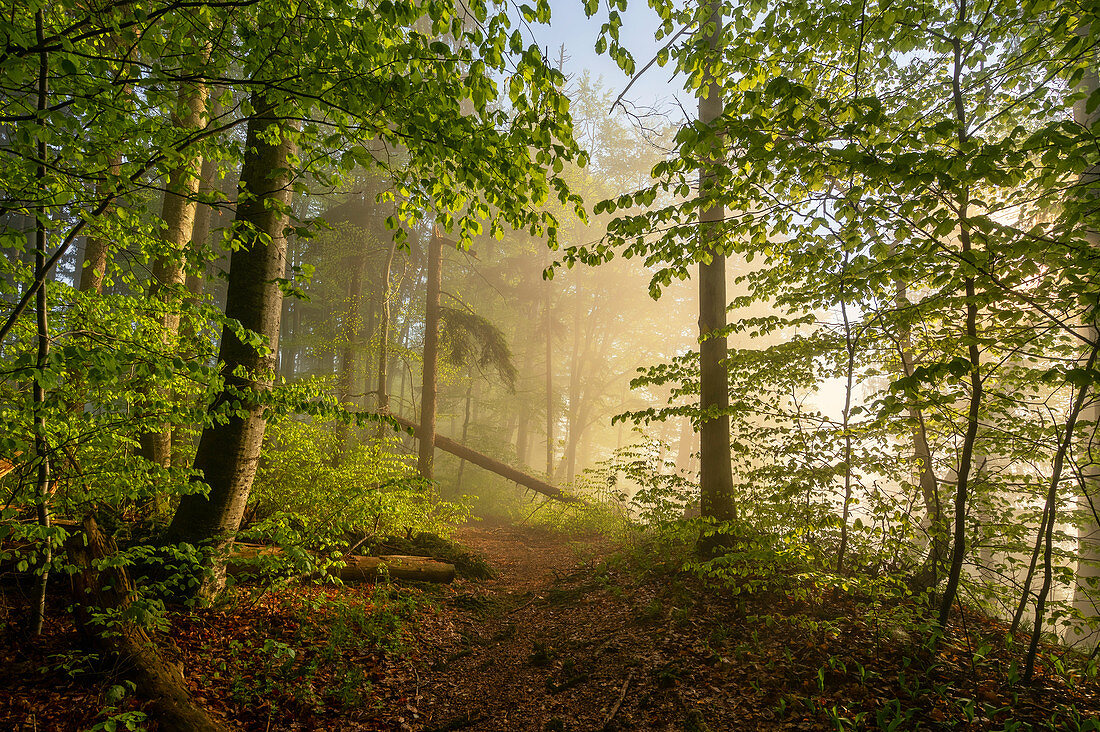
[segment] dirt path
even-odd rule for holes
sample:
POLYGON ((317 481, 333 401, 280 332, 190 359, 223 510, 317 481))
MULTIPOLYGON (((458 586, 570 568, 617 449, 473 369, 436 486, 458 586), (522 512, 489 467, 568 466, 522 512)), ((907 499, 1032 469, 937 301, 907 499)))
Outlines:
POLYGON ((643 592, 624 593, 607 571, 594 572, 595 565, 613 549, 608 541, 593 537, 569 542, 531 529, 480 524, 460 531, 459 541, 485 555, 500 574, 497 579, 479 583, 457 582, 439 610, 428 615, 417 629, 417 646, 403 673, 394 668, 387 696, 400 711, 392 719, 396 729, 421 732, 451 730, 518 731, 629 729, 662 730, 696 729, 690 725, 694 701, 680 689, 672 669, 664 680, 656 671, 693 649, 684 647, 684 639, 660 627, 660 603, 643 592))

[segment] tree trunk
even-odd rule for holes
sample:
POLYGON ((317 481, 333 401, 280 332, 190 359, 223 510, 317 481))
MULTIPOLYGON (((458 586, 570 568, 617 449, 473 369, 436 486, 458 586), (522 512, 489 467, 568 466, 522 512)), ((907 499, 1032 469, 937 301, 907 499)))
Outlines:
MULTIPOLYGON (((474 379, 471 367, 468 371, 468 385, 465 393, 464 410, 464 415, 460 441, 461 440, 462 445, 466 443, 468 438, 468 430, 470 422, 472 393, 473 391, 474 379)), ((461 496, 462 478, 466 462, 463 458, 460 462, 455 481, 455 487, 454 496, 461 496)))
POLYGON ((683 473, 689 472, 691 465, 694 446, 695 431, 691 419, 684 417, 681 422, 681 427, 677 450, 676 464, 677 470, 683 473))
MULTIPOLYGON (((274 103, 260 92, 253 96, 254 117, 249 121, 245 159, 242 169, 235 228, 237 244, 231 256, 225 314, 266 339, 266 345, 259 349, 241 341, 230 327, 223 328, 219 357, 226 383, 213 408, 239 403, 245 412, 204 428, 194 464, 210 488, 208 496, 197 493, 183 497, 167 533, 171 541, 197 543, 212 541, 218 549, 232 542, 241 520, 255 473, 266 425, 263 406, 248 397, 249 392, 260 393, 270 391, 278 345, 282 300, 278 280, 285 276, 288 214, 293 195, 291 165, 297 150, 294 125, 279 117, 274 103), (269 142, 273 133, 280 133, 274 143, 269 142)), ((203 596, 215 593, 223 587, 224 576, 215 561, 213 576, 198 590, 203 596)))
MULTIPOLYGON (((78 287, 81 292, 102 293, 109 256, 109 239, 101 232, 94 232, 86 236, 78 287)), ((116 154, 108 161, 107 176, 107 183, 97 182, 97 196, 106 197, 109 185, 116 185, 121 171, 121 159, 116 154)), ((106 220, 110 215, 112 206, 106 209, 101 217, 106 220)))
MULTIPOLYGON (((425 557, 401 555, 385 555, 377 557, 349 555, 342 558, 343 566, 331 570, 330 574, 340 578, 343 583, 373 582, 383 577, 401 580, 449 583, 455 578, 455 565, 425 557)), ((236 578, 245 578, 257 574, 257 558, 281 556, 283 552, 279 547, 238 544, 227 560, 227 573, 236 578)))
POLYGON ((551 282, 547 279, 544 283, 544 316, 545 338, 545 364, 546 430, 546 474, 549 479, 553 474, 554 452, 554 424, 555 418, 553 406, 553 402, 552 325, 551 282))
MULTIPOLYGON (((1053 528, 1057 519, 1057 498, 1064 462, 1072 444, 1076 423, 1090 390, 1087 384, 1081 386, 1067 417, 1064 434, 1054 458, 1052 468, 1052 475, 1044 512, 1046 520, 1045 529, 1044 580, 1036 600, 1035 620, 1025 663, 1024 682, 1030 682, 1033 674, 1035 660, 1039 642, 1041 638, 1046 603, 1052 586, 1053 572, 1053 528)), ((1085 373, 1092 373, 1095 366, 1100 343, 1094 342, 1085 367, 1085 373)))
MULTIPOLYGON (((37 469, 35 500, 38 522, 45 532, 50 525, 50 458, 46 435, 44 371, 48 364, 50 345, 48 326, 48 306, 45 273, 45 256, 47 241, 45 223, 48 216, 44 200, 37 213, 35 227, 35 275, 42 283, 36 294, 37 338, 36 373, 33 385, 34 444, 37 469)), ((41 634, 46 610, 46 595, 53 555, 49 535, 43 538, 42 560, 37 579, 36 594, 31 623, 31 633, 36 636, 41 634)), ((48 53, 42 50, 39 55, 39 71, 37 109, 43 113, 47 106, 48 80, 48 53)), ((45 196, 47 144, 40 135, 37 147, 38 162, 36 176, 45 196)), ((36 13, 36 38, 39 45, 43 43, 43 11, 39 9, 36 13)))
MULTIPOLYGON (((357 366, 362 349, 362 325, 364 321, 363 304, 363 293, 368 259, 366 246, 357 247, 350 259, 349 265, 351 276, 348 288, 347 306, 340 324, 339 338, 343 340, 338 381, 338 399, 346 409, 355 409, 355 403, 357 366)), ((338 463, 355 442, 354 434, 347 422, 339 421, 337 425, 337 449, 333 460, 338 463)))
MULTIPOLYGON (((568 503, 580 503, 581 501, 567 494, 560 489, 542 480, 526 474, 519 470, 447 438, 437 434, 433 442, 435 448, 442 450, 539 493, 551 498, 568 503)), ((419 424, 392 414, 391 418, 399 424, 414 431, 414 434, 419 440, 423 432, 419 424)))
POLYGON ((527 466, 527 456, 529 437, 529 425, 530 419, 528 410, 523 409, 518 417, 518 424, 516 434, 515 448, 517 464, 523 466, 527 466))
MULTIPOLYGON (((377 373, 377 411, 383 415, 389 412, 389 387, 388 383, 390 328, 391 330, 391 307, 390 296, 392 267, 396 252, 397 246, 396 240, 392 239, 383 273, 381 292, 382 298, 378 331, 379 335, 379 349, 377 373)), ((381 439, 384 429, 384 425, 380 423, 377 437, 381 439)))
MULTIPOLYGON (((727 342, 725 335, 715 335, 725 328, 727 307, 724 252, 721 227, 725 215, 724 204, 705 202, 699 216, 700 260, 699 269, 700 387, 700 480, 702 516, 722 523, 735 518, 731 456, 728 381, 726 366, 727 342)), ((722 89, 709 70, 704 76, 699 104, 699 116, 701 124, 710 127, 721 117, 723 109, 722 89)), ((700 199, 715 195, 715 174, 706 168, 721 164, 723 157, 721 138, 715 130, 711 139, 708 159, 700 171, 700 199)), ((714 24, 714 31, 706 34, 706 42, 712 54, 716 54, 722 33, 722 5, 716 0, 704 0, 709 17, 703 20, 707 25, 714 24)), ((705 540, 700 547, 705 551, 711 548, 705 540)))
MULTIPOLYGON (((966 511, 968 503, 969 481, 978 429, 980 409, 983 396, 983 385, 977 333, 978 308, 976 300, 975 278, 969 271, 963 278, 966 301, 965 325, 970 377, 970 395, 967 419, 957 475, 952 553, 947 583, 939 610, 938 624, 942 629, 946 625, 959 583, 966 551, 966 511)), ((960 148, 966 145, 969 136, 960 80, 963 63, 961 42, 957 37, 954 41, 954 69, 952 85, 960 148)), ((958 203, 959 238, 963 262, 969 262, 972 250, 971 229, 968 217, 970 190, 968 186, 959 191, 958 203)), ((965 4, 960 7, 959 23, 966 23, 965 4)))
MULTIPOLYGON (((162 217, 165 225, 164 252, 153 262, 152 281, 149 297, 165 308, 160 320, 162 346, 168 351, 179 334, 180 315, 178 301, 179 291, 185 284, 185 263, 194 230, 197 208, 196 196, 199 190, 202 166, 202 156, 188 150, 182 165, 170 172, 164 194, 162 217)), ((186 130, 200 129, 205 123, 207 88, 203 83, 185 83, 181 87, 179 96, 180 106, 187 109, 185 118, 174 120, 176 126, 186 130)), ((171 428, 166 425, 159 430, 143 433, 140 438, 142 456, 150 462, 166 468, 171 467, 171 428)), ((171 399, 171 393, 160 389, 160 398, 171 399)))
POLYGON ((578 285, 575 292, 574 301, 573 343, 570 358, 570 369, 568 391, 568 408, 566 416, 566 431, 565 448, 555 478, 558 483, 564 480, 569 481, 573 480, 575 469, 576 445, 580 435, 578 408, 580 399, 581 346, 582 316, 582 296, 578 285))
MULTIPOLYGON (((940 569, 947 554, 946 534, 939 494, 939 483, 934 470, 932 453, 928 442, 923 411, 914 400, 908 400, 907 413, 912 426, 913 456, 918 467, 918 483, 925 509, 925 525, 929 535, 928 554, 922 566, 908 582, 915 592, 927 591, 937 584, 940 569)), ((911 378, 915 372, 916 360, 912 350, 911 329, 903 314, 902 324, 899 328, 898 341, 899 355, 904 377, 911 378)), ((904 281, 896 280, 895 308, 901 312, 911 307, 904 281)))
POLYGON ((427 280, 422 384, 420 414, 424 430, 419 436, 419 446, 417 468, 423 479, 433 480, 434 447, 437 393, 437 370, 440 318, 440 298, 442 279, 441 268, 443 237, 434 233, 428 245, 427 280))
MULTIPOLYGON (((1083 467, 1083 490, 1078 497, 1077 508, 1082 522, 1078 530, 1078 561, 1073 604, 1076 610, 1085 618, 1096 619, 1100 616, 1100 461, 1092 456, 1083 467)), ((1100 107, 1089 112, 1087 104, 1100 88, 1095 56, 1093 56, 1078 88, 1085 96, 1074 105, 1074 120, 1086 129, 1093 129, 1100 120, 1100 107)), ((1079 182, 1081 189, 1080 196, 1091 208, 1100 194, 1100 167, 1093 166, 1082 173, 1079 182)), ((1084 329, 1086 338, 1093 343, 1100 341, 1100 317, 1094 308, 1088 315, 1084 329)), ((1083 408, 1082 418, 1095 426, 1100 424, 1100 402, 1094 399, 1083 408)), ((1096 647, 1100 642, 1100 627, 1079 629, 1086 634, 1081 639, 1086 645, 1096 647)), ((1084 233, 1092 249, 1100 251, 1100 232, 1092 226, 1084 233)), ((1087 456, 1095 455, 1095 445, 1087 444, 1082 446, 1082 453, 1087 456)), ((1084 24, 1078 32, 1086 36, 1090 29, 1084 24)))
MULTIPOLYGON (((855 358, 857 346, 857 340, 854 336, 848 314, 843 285, 841 291, 841 309, 845 334, 845 345, 847 358, 846 367, 845 399, 842 415, 842 423, 844 439, 844 482, 840 546, 838 550, 836 569, 837 574, 844 572, 844 563, 848 542, 848 525, 853 488, 852 483, 853 474, 851 462, 853 450, 850 423, 855 371, 855 358)), ((845 267, 847 267, 847 256, 845 256, 845 267)))
MULTIPOLYGON (((197 257, 205 246, 211 230, 214 211, 214 207, 206 203, 198 202, 196 206, 189 247, 191 255, 197 257)), ((200 198, 209 195, 214 192, 213 178, 217 171, 217 164, 211 160, 203 160, 201 168, 197 191, 200 198)), ((203 294, 205 279, 201 273, 189 272, 186 277, 186 287, 193 297, 198 298, 203 294)))

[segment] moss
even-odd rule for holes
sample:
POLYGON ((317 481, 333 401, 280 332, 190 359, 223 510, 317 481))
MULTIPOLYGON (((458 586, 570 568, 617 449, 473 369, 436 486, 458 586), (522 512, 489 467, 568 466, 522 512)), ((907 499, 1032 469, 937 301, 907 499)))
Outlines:
POLYGON ((493 578, 496 573, 484 557, 450 540, 431 533, 421 532, 410 538, 395 536, 388 537, 370 547, 370 554, 399 554, 430 557, 444 561, 455 565, 457 575, 464 578, 481 580, 493 578))

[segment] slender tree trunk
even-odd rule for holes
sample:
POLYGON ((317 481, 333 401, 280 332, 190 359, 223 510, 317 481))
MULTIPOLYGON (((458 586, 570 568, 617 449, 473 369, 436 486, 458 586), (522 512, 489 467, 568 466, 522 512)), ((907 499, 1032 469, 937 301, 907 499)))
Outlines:
MULTIPOLYGON (((1024 682, 1030 682, 1033 676, 1036 654, 1041 637, 1046 604, 1052 584, 1053 562, 1053 529, 1057 519, 1057 494, 1064 462, 1073 440, 1076 422, 1090 390, 1085 384, 1079 390, 1066 421, 1065 431, 1053 461, 1051 482, 1046 499, 1045 513, 1047 514, 1044 559, 1044 577, 1042 586, 1036 599, 1035 620, 1025 663, 1024 682)), ((1085 373, 1091 373, 1095 367, 1100 344, 1094 341, 1085 369, 1085 373)))
MULTIPOLYGON (((923 412, 914 400, 908 400, 907 412, 912 428, 914 459, 918 467, 918 483, 925 509, 925 525, 929 533, 928 555, 922 567, 909 583, 915 591, 925 591, 936 585, 940 568, 947 553, 946 534, 939 494, 939 483, 934 471, 932 455, 928 441, 923 412)), ((898 279, 896 283, 895 305, 899 313, 903 313, 902 324, 899 328, 898 347, 903 374, 906 378, 914 376, 916 361, 912 348, 911 329, 903 312, 911 306, 904 281, 898 279)))
POLYGON ((519 413, 515 447, 517 464, 521 466, 526 466, 527 462, 527 457, 529 437, 529 412, 524 409, 519 413))
POLYGON ((568 392, 568 409, 566 415, 565 449, 555 476, 557 483, 566 480, 571 481, 574 476, 576 451, 576 445, 579 438, 579 428, 578 410, 580 399, 581 348, 580 344, 583 317, 579 287, 576 293, 573 324, 573 342, 570 360, 570 370, 568 392))
MULTIPOLYGON (((968 353, 970 364, 970 395, 966 425, 957 475, 952 553, 949 568, 948 580, 940 606, 938 622, 942 628, 946 625, 959 583, 966 552, 966 514, 969 496, 969 480, 979 422, 979 412, 983 394, 983 386, 980 365, 980 353, 977 341, 977 310, 974 275, 967 275, 964 279, 966 298, 966 334, 969 342, 968 353)), ((964 192, 960 208, 962 224, 960 236, 964 258, 972 252, 968 223, 965 222, 968 208, 968 193, 964 192)))
MULTIPOLYGON (((202 166, 202 156, 189 150, 183 163, 169 174, 162 207, 162 218, 165 224, 164 251, 153 263, 150 297, 165 309, 160 318, 160 337, 165 350, 171 349, 179 333, 180 318, 179 303, 180 292, 186 281, 185 262, 194 231, 202 166)), ((175 120, 176 126, 188 130, 200 129, 205 123, 207 88, 203 83, 184 83, 181 88, 179 98, 181 108, 186 108, 186 116, 175 120)), ((171 467, 171 427, 164 426, 160 429, 140 435, 141 455, 148 461, 166 468, 171 467)), ((157 390, 162 399, 171 400, 171 393, 166 390, 157 390)))
MULTIPOLYGON (((263 406, 247 396, 250 392, 261 393, 271 390, 283 300, 278 280, 285 276, 288 214, 293 195, 291 165, 297 152, 296 126, 278 116, 275 103, 259 92, 253 98, 254 117, 249 121, 244 164, 242 168, 235 228, 240 239, 231 256, 225 314, 266 339, 267 344, 259 349, 240 340, 231 328, 223 328, 219 358, 224 365, 225 387, 213 407, 239 403, 244 412, 204 428, 194 464, 210 488, 208 496, 197 493, 184 496, 167 532, 170 540, 197 544, 213 540, 218 550, 230 544, 238 530, 255 474, 266 424, 263 406)), ((215 561, 213 577, 200 588, 200 594, 208 596, 222 589, 225 568, 215 561)))
MULTIPOLYGON (((109 239, 101 232, 94 232, 86 236, 78 287, 81 292, 102 293, 109 256, 109 239)), ((97 196, 105 197, 109 185, 116 185, 121 171, 121 159, 116 155, 109 160, 107 170, 108 182, 97 182, 97 196)), ((100 218, 106 219, 114 207, 110 205, 100 218)))
MULTIPOLYGON (((368 259, 365 247, 359 247, 350 259, 351 276, 348 289, 347 307, 340 324, 340 337, 343 341, 340 362, 340 372, 338 380, 338 397, 344 408, 354 408, 356 389, 357 366, 363 347, 362 337, 364 316, 363 309, 363 295, 368 259)), ((338 447, 333 459, 337 464, 354 444, 354 435, 348 423, 341 421, 337 423, 337 443, 338 447)))
MULTIPOLYGON (((966 553, 966 514, 969 496, 969 481, 979 424, 980 408, 983 396, 983 386, 977 330, 978 313, 975 278, 972 272, 967 272, 964 281, 966 304, 965 328, 968 345, 970 384, 970 396, 966 426, 957 475, 952 555, 947 582, 939 611, 938 623, 941 628, 945 627, 956 595, 966 553)), ((969 138, 961 82, 963 51, 961 39, 953 38, 954 56, 952 88, 960 149, 965 146, 969 138)), ((973 252, 969 217, 970 188, 966 185, 960 193, 958 200, 959 238, 964 266, 968 267, 973 252)), ((966 3, 960 5, 959 22, 966 23, 966 3)))
POLYGON ((547 279, 544 283, 544 316, 545 338, 545 360, 546 434, 546 472, 548 479, 553 475, 554 455, 554 433, 555 411, 553 407, 553 383, 552 340, 553 336, 552 323, 551 284, 547 279))
POLYGON ((417 470, 425 480, 433 480, 434 445, 436 424, 437 374, 440 316, 440 298, 442 279, 442 255, 443 237, 433 234, 428 246, 427 281, 427 291, 425 307, 425 326, 421 404, 421 425, 423 429, 420 434, 417 470))
POLYGON ((844 440, 844 483, 841 534, 840 544, 837 557, 836 570, 838 574, 843 572, 848 542, 848 525, 852 495, 852 440, 850 428, 851 404, 854 385, 855 358, 857 343, 853 335, 848 315, 845 297, 842 290, 841 297, 841 310, 845 332, 845 344, 847 356, 846 373, 845 400, 842 415, 842 425, 844 440))
MULTIPOLYGON (((191 238, 189 247, 192 255, 197 257, 205 245, 209 237, 213 218, 214 207, 206 203, 199 202, 196 206, 191 238)), ((213 178, 217 172, 217 164, 211 160, 203 160, 201 168, 198 190, 199 199, 214 192, 213 178)), ((200 272, 189 272, 186 277, 186 287, 194 298, 199 298, 203 294, 205 279, 200 272)))
MULTIPOLYGON (((391 320, 391 281, 392 267, 397 247, 396 241, 392 240, 383 272, 382 289, 382 299, 379 326, 379 351, 377 373, 377 411, 382 414, 389 412, 389 394, 388 385, 389 351, 391 320)), ((380 422, 379 429, 384 429, 384 425, 380 422)))
MULTIPOLYGON (((1085 618, 1096 619, 1100 616, 1100 459, 1096 455, 1095 436, 1100 425, 1100 402, 1094 399, 1084 407, 1083 419, 1092 425, 1092 439, 1081 450, 1086 457, 1086 464, 1082 466, 1083 480, 1082 492, 1078 495, 1077 508, 1082 522, 1078 530, 1078 561, 1073 604, 1076 610, 1085 618)), ((1100 120, 1100 108, 1089 111, 1088 102, 1100 89, 1100 80, 1097 73, 1097 60, 1094 54, 1078 88, 1085 95, 1074 105, 1074 120, 1086 129, 1093 129, 1100 120)), ((1092 166, 1080 176, 1081 198, 1092 207, 1100 193, 1100 167, 1092 166)), ((1100 342, 1100 316, 1095 308, 1088 313, 1084 327, 1085 336, 1092 343, 1100 342)), ((1086 634, 1082 639, 1086 645, 1096 647, 1100 642, 1100 628, 1080 628, 1086 634)), ((1095 226, 1090 226, 1085 233, 1088 242, 1093 250, 1100 251, 1100 233, 1095 226)), ((1084 23, 1078 32, 1087 36, 1091 28, 1084 23)))
POLYGON ((1050 516, 1049 508, 1045 505, 1028 569, 1022 584, 1021 597, 1014 614, 1010 626, 1009 633, 1014 634, 1017 630, 1031 596, 1031 587, 1040 554, 1042 550, 1048 520, 1050 516))
MULTIPOLYGON (((46 156, 48 152, 45 140, 40 137, 36 151, 38 159, 36 177, 39 182, 42 201, 38 208, 35 226, 35 277, 43 283, 36 292, 37 338, 36 373, 33 385, 34 440, 37 469, 35 499, 38 522, 45 531, 50 525, 50 475, 49 452, 46 435, 44 371, 48 364, 49 347, 47 286, 45 281, 46 221, 48 214, 46 203, 46 156)), ((42 633, 46 609, 46 593, 53 556, 50 536, 43 538, 42 562, 37 579, 35 603, 31 623, 31 633, 36 636, 42 633)), ((39 72, 37 110, 43 115, 47 107, 48 79, 48 53, 42 50, 39 55, 39 72)), ((36 11, 36 37, 39 47, 43 45, 44 24, 43 11, 36 11)))
MULTIPOLYGON (((726 324, 726 269, 721 227, 725 216, 723 203, 704 203, 699 217, 700 259, 699 267, 700 389, 700 480, 702 516, 722 523, 735 518, 730 440, 730 428, 726 336, 721 334, 726 324)), ((723 113, 722 87, 708 70, 704 75, 699 106, 699 120, 706 127, 713 126, 723 113)), ((715 175, 707 167, 720 165, 724 155, 720 134, 714 130, 707 161, 699 173, 700 198, 704 201, 716 193, 715 175)), ((704 22, 715 29, 704 36, 712 54, 717 55, 723 27, 722 6, 717 0, 704 0, 708 16, 704 22)), ((700 548, 707 552, 713 548, 712 542, 702 541, 700 548)))
MULTIPOLYGON (((466 445, 468 437, 468 430, 470 422, 472 393, 474 385, 474 377, 471 369, 468 375, 469 380, 465 394, 464 412, 464 416, 461 433, 461 444, 466 445)), ((455 482, 455 496, 461 495, 462 479, 466 462, 465 458, 460 460, 455 482)))
POLYGON ((686 472, 690 469, 691 461, 694 445, 695 431, 691 419, 686 417, 681 420, 681 425, 680 434, 678 442, 676 462, 677 470, 682 472, 686 472))

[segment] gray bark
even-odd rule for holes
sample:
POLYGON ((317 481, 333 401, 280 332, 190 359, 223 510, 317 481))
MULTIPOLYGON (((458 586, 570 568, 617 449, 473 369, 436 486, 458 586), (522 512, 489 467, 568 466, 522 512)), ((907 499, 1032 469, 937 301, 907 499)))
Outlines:
POLYGON ((443 239, 440 235, 433 235, 428 245, 427 280, 427 290, 425 308, 425 327, 421 400, 421 423, 425 429, 420 436, 417 467, 419 473, 427 480, 431 480, 433 476, 435 430, 436 426, 437 370, 440 317, 440 298, 442 279, 441 267, 443 239))
MULTIPOLYGON (((724 205, 712 202, 700 211, 699 226, 701 257, 699 265, 699 326, 702 339, 700 346, 700 483, 702 516, 721 522, 735 518, 730 440, 728 373, 726 369, 727 340, 724 335, 713 335, 726 327, 726 304, 725 255, 721 240, 721 227, 725 214, 724 205)), ((704 77, 699 105, 699 118, 702 125, 713 125, 723 113, 722 87, 709 72, 704 77)), ((715 28, 705 35, 712 54, 717 54, 723 25, 721 4, 713 0, 705 0, 709 16, 705 22, 715 28)), ((700 171, 700 197, 713 193, 715 176, 704 167, 700 171)), ((716 166, 722 158, 721 144, 715 139, 707 164, 716 166)))
MULTIPOLYGON (((223 328, 219 357, 226 383, 214 406, 240 402, 245 412, 204 428, 194 464, 210 488, 208 496, 196 493, 183 497, 167 533, 170 541, 198 543, 213 541, 216 549, 232 542, 241 520, 255 474, 266 424, 263 406, 249 395, 270 391, 277 352, 283 295, 276 280, 285 276, 288 212, 293 198, 291 160, 297 150, 294 125, 279 117, 274 103, 260 93, 253 96, 254 117, 249 122, 245 157, 241 177, 234 235, 239 246, 231 255, 225 314, 266 339, 267 345, 260 350, 240 340, 230 328, 223 328), (272 127, 283 132, 274 144, 261 140, 261 133, 270 133, 272 127)), ((221 589, 225 575, 216 568, 213 577, 199 592, 207 596, 221 589)))
MULTIPOLYGON (((202 165, 202 156, 188 150, 183 163, 169 174, 162 207, 162 219, 164 223, 163 251, 153 263, 150 297, 165 307, 160 319, 162 345, 169 349, 179 333, 180 315, 178 300, 179 291, 186 282, 185 261, 194 231, 202 165)), ((183 83, 180 92, 180 103, 186 110, 186 116, 175 120, 177 127, 192 130, 204 126, 206 111, 207 88, 205 84, 183 83)), ((143 433, 140 438, 142 456, 149 461, 166 468, 171 466, 172 431, 166 426, 158 430, 143 433)), ((161 397, 171 398, 171 394, 162 390, 161 397)))
MULTIPOLYGON (((1087 462, 1083 467, 1083 491, 1078 495, 1077 506, 1082 522, 1078 530, 1078 560, 1076 584, 1074 594, 1074 607, 1083 617, 1093 619, 1100 617, 1100 460, 1095 455, 1097 447, 1093 444, 1100 420, 1100 402, 1094 399, 1083 407, 1082 419, 1091 426, 1092 441, 1083 449, 1087 462)), ((1092 129, 1100 120, 1100 108, 1088 111, 1087 100, 1100 89, 1096 59, 1094 55, 1078 89, 1085 95, 1074 107, 1074 120, 1087 129, 1092 129)), ((1094 166, 1083 172, 1079 181, 1083 197, 1092 202, 1100 193, 1100 167, 1094 166)), ((1086 338, 1095 344, 1100 339, 1097 313, 1093 311, 1088 314, 1084 328, 1086 338)), ((1085 635, 1074 640, 1095 648, 1100 643, 1100 628, 1082 629, 1085 635)), ((1093 249, 1100 250, 1100 231, 1092 227, 1084 234, 1093 249)), ((1086 35, 1090 26, 1084 25, 1080 32, 1086 35)))

